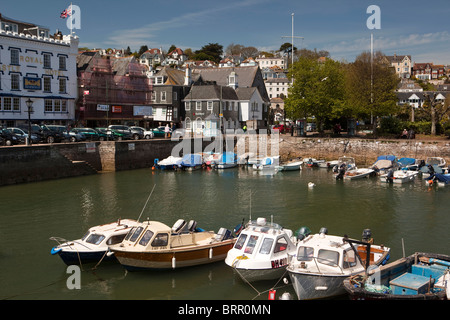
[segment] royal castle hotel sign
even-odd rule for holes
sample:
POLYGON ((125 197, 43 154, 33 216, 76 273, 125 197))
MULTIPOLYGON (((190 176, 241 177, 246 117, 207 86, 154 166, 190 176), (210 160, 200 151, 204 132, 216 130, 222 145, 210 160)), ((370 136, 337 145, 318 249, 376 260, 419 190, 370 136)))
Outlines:
POLYGON ((77 97, 77 85, 76 58, 78 51, 78 37, 71 35, 62 35, 60 32, 49 36, 49 30, 45 27, 8 18, 0 14, 0 127, 22 126, 28 123, 28 108, 26 102, 30 98, 33 102, 30 117, 32 123, 69 125, 75 121, 75 101, 77 97))

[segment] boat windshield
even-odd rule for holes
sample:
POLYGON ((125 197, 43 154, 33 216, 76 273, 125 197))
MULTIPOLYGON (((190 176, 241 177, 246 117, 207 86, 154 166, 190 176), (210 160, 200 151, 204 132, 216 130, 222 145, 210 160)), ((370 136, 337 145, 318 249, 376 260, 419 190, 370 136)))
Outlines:
POLYGON ((273 238, 265 238, 262 243, 261 248, 259 252, 261 254, 270 254, 271 250, 274 240, 273 238))
POLYGON ((239 237, 239 238, 235 244, 234 248, 240 250, 241 250, 247 238, 247 234, 241 233, 239 237))
POLYGON ((154 233, 152 231, 148 230, 144 233, 144 234, 140 241, 139 240, 139 245, 146 246, 150 240, 153 236, 154 233))
POLYGON ((308 247, 300 246, 298 250, 297 256, 297 260, 300 261, 310 261, 313 259, 314 255, 314 250, 312 247, 308 247))
POLYGON ((92 244, 97 245, 101 243, 105 238, 105 236, 100 234, 91 234, 86 240, 86 242, 92 244))
POLYGON ((322 249, 320 249, 318 255, 318 262, 327 265, 332 266, 336 266, 338 265, 339 257, 339 252, 330 250, 322 249))
POLYGON ((259 237, 255 235, 251 235, 247 243, 246 247, 243 253, 252 254, 257 242, 259 237))
POLYGON ((152 243, 152 247, 161 246, 167 246, 168 244, 168 239, 169 237, 167 233, 160 233, 159 235, 158 233, 152 243))
POLYGON ((143 229, 143 227, 137 227, 133 234, 131 236, 129 240, 132 242, 135 242, 141 233, 143 229))

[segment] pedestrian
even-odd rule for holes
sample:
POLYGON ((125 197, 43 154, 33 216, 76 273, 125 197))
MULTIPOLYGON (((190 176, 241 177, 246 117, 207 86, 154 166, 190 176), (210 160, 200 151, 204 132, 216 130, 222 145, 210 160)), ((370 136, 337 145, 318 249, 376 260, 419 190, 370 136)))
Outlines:
POLYGON ((243 129, 243 130, 245 134, 247 130, 247 126, 245 125, 244 124, 243 129))
POLYGON ((171 137, 170 136, 170 128, 168 124, 167 123, 164 130, 165 134, 165 138, 171 137))

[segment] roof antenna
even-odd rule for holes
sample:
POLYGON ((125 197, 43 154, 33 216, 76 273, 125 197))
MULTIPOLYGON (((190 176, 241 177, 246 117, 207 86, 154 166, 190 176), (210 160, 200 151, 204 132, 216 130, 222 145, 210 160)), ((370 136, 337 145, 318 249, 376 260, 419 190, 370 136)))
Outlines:
POLYGON ((139 222, 140 219, 149 200, 156 186, 156 184, 155 184, 148 198, 147 199, 147 200, 142 210, 140 215, 139 216, 137 220, 139 222))

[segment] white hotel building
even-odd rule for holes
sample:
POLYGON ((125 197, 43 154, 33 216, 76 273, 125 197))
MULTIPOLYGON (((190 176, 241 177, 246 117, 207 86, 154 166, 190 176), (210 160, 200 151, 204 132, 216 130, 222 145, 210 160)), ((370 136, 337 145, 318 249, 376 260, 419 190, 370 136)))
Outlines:
POLYGON ((77 97, 77 80, 76 59, 78 52, 78 37, 71 35, 64 35, 60 33, 49 35, 49 29, 35 24, 23 22, 4 17, 0 13, 0 127, 19 126, 28 123, 29 115, 32 123, 44 124, 56 124, 67 125, 75 120, 75 101, 77 97), (33 103, 29 113, 26 101, 30 99, 33 103))

